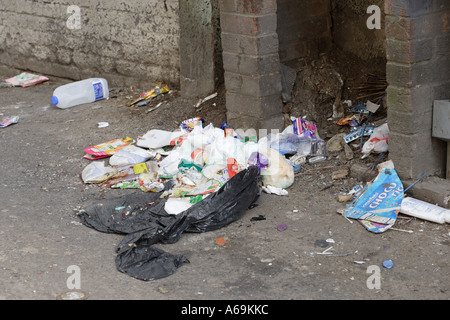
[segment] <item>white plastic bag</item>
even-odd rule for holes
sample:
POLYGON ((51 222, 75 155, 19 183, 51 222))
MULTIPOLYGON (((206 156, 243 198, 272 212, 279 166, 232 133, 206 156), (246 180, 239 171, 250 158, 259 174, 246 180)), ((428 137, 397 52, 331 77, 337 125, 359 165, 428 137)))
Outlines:
POLYGON ((362 152, 364 154, 363 158, 367 157, 371 152, 379 153, 383 153, 388 151, 388 141, 389 131, 388 124, 384 124, 374 129, 374 131, 369 140, 365 143, 363 147, 362 152))
POLYGON ((286 189, 293 185, 295 179, 293 166, 288 163, 284 156, 283 156, 277 151, 273 149, 269 148, 260 148, 258 152, 265 156, 269 160, 269 164, 267 168, 261 170, 262 180, 265 186, 271 186, 277 188, 286 189))
POLYGON ((107 180, 119 172, 116 168, 106 167, 104 161, 96 161, 98 162, 93 162, 86 166, 81 175, 82 179, 86 184, 90 184, 101 183, 107 180))
POLYGON ((166 201, 165 206, 165 211, 170 215, 177 215, 185 211, 194 205, 187 201, 180 198, 170 198, 166 201))
POLYGON ((185 133, 181 131, 168 132, 170 131, 159 130, 155 129, 148 132, 143 136, 138 139, 136 145, 139 147, 151 149, 158 149, 170 145, 171 141, 179 137, 185 133))
POLYGON ((122 149, 110 158, 110 166, 120 167, 133 165, 145 162, 151 158, 152 154, 147 150, 138 147, 131 145, 122 149))

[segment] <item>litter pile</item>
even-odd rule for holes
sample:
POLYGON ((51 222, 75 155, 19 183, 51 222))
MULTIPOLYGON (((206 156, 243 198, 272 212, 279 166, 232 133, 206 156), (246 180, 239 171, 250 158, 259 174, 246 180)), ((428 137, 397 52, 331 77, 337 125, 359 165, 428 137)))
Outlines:
POLYGON ((175 243, 183 232, 203 232, 220 228, 238 219, 258 198, 261 188, 267 192, 282 195, 288 194, 287 190, 294 182, 294 172, 300 163, 292 160, 309 157, 326 156, 326 144, 318 135, 316 125, 303 119, 295 119, 290 127, 282 133, 271 134, 258 140, 257 137, 239 137, 234 130, 224 122, 220 129, 211 124, 204 126, 202 119, 197 117, 182 122, 174 132, 153 129, 135 140, 131 138, 117 139, 86 148, 84 158, 91 161, 80 174, 85 184, 103 184, 111 188, 139 190, 136 194, 93 204, 80 212, 80 218, 85 225, 103 232, 127 234, 118 247, 117 266, 120 271, 143 280, 155 279, 171 275, 187 258, 168 254, 150 246, 156 243, 175 243))

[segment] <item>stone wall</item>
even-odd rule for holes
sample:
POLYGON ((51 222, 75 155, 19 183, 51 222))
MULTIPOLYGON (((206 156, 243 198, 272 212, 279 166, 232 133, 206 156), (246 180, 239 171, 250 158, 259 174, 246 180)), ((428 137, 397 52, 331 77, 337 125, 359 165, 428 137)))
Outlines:
POLYGON ((279 40, 279 53, 281 62, 289 62, 300 59, 307 58, 315 59, 322 53, 328 52, 332 48, 331 19, 331 7, 330 0, 277 0, 278 12, 278 24, 277 28, 279 40))
POLYGON ((7 69, 27 70, 52 76, 62 77, 77 80, 94 76, 103 77, 113 84, 146 87, 160 81, 172 85, 179 86, 180 70, 179 37, 180 29, 178 0, 73 0, 69 1, 61 0, 54 1, 44 0, 0 0, 0 67, 7 69), (79 7, 80 25, 76 25, 76 12, 67 11, 72 4, 79 7))
POLYGON ((433 101, 450 99, 450 2, 443 0, 418 0, 414 1, 394 0, 385 0, 387 50, 387 79, 389 83, 388 92, 388 118, 390 129, 389 143, 390 147, 390 157, 396 164, 402 177, 406 179, 416 179, 426 172, 430 175, 437 175, 443 177, 446 170, 446 143, 442 141, 432 137, 433 101))

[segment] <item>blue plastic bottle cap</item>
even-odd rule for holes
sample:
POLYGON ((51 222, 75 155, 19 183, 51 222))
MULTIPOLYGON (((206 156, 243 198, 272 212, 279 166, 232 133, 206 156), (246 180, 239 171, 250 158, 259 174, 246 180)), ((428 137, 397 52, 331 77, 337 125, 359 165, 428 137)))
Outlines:
POLYGON ((383 266, 388 269, 391 269, 393 267, 393 263, 392 260, 387 260, 383 262, 383 266))
POLYGON ((58 98, 55 96, 54 95, 51 99, 51 103, 56 106, 59 102, 58 98))

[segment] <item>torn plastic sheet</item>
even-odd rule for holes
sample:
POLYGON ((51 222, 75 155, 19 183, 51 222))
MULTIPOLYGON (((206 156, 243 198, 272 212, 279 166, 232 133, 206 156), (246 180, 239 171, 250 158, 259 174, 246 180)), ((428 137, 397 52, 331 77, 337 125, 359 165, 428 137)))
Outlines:
POLYGON ((185 263, 190 261, 183 255, 173 255, 151 246, 158 243, 169 244, 176 243, 184 232, 199 233, 216 230, 226 226, 241 218, 250 206, 255 203, 259 196, 259 171, 257 167, 252 166, 238 173, 217 191, 198 203, 177 215, 169 215, 164 209, 167 199, 161 197, 162 193, 137 193, 129 194, 123 197, 103 200, 87 207, 79 213, 80 219, 85 226, 107 233, 126 234, 117 248, 116 266, 118 270, 132 277, 146 281, 163 278, 172 274, 185 263))
POLYGON ((401 207, 402 200, 404 196, 404 188, 402 183, 395 170, 391 169, 385 168, 369 187, 369 183, 358 198, 357 197, 353 203, 348 205, 345 210, 344 216, 348 218, 356 219, 363 224, 365 228, 374 233, 380 233, 384 232, 393 226, 396 220, 401 207))

